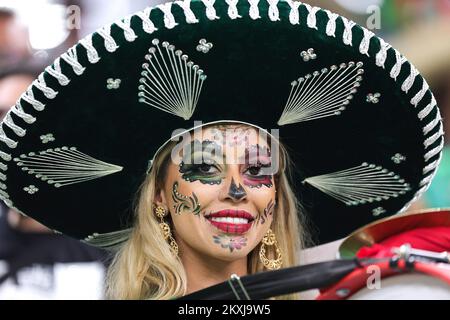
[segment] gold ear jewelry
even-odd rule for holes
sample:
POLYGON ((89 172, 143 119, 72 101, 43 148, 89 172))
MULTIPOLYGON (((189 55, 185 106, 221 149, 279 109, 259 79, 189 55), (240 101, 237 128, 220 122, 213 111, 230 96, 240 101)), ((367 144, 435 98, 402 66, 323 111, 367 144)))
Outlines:
POLYGON ((162 231, 164 238, 167 242, 168 239, 172 252, 176 255, 178 255, 178 246, 174 238, 173 238, 171 230, 169 224, 164 221, 164 217, 167 216, 168 213, 165 208, 161 206, 157 206, 154 211, 158 218, 160 218, 161 222, 160 221, 159 225, 162 231))
POLYGON ((282 257, 281 250, 279 249, 275 234, 270 228, 265 235, 262 240, 262 244, 260 248, 259 256, 261 261, 266 268, 270 270, 276 270, 281 268, 282 266, 282 257), (275 249, 277 257, 276 259, 268 259, 266 256, 266 250, 265 245, 270 246, 275 246, 275 249))

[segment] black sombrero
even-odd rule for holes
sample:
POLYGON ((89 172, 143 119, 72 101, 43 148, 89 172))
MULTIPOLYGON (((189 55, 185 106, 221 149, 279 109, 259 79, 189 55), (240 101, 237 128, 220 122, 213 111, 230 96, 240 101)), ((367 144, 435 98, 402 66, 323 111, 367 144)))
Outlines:
POLYGON ((127 230, 132 224, 132 201, 149 168, 150 161, 176 128, 193 129, 195 119, 205 124, 227 120, 248 123, 267 130, 279 129, 280 140, 286 144, 296 167, 294 187, 317 232, 318 242, 326 242, 345 236, 355 229, 377 219, 401 212, 428 187, 440 161, 443 138, 441 118, 434 98, 426 82, 403 56, 371 32, 340 16, 297 1, 254 0, 200 1, 178 1, 150 8, 98 30, 65 53, 43 72, 5 118, 0 130, 1 196, 6 204, 58 231, 99 246, 107 246, 125 238, 127 230))

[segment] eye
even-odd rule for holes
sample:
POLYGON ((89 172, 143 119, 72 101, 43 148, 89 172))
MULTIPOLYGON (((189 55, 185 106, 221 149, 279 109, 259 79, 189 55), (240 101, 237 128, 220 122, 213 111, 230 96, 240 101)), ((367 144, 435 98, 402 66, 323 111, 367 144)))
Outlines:
POLYGON ((206 163, 202 163, 197 166, 197 170, 202 173, 207 174, 213 174, 218 172, 218 168, 213 165, 206 163))
POLYGON ((259 174, 261 171, 261 167, 259 166, 254 166, 247 168, 246 172, 250 173, 250 175, 254 175, 255 176, 259 175, 259 174))
POLYGON ((270 163, 266 164, 260 163, 259 162, 255 165, 254 165, 247 167, 245 171, 243 172, 248 174, 251 176, 271 176, 272 174, 271 169, 271 165, 270 163))

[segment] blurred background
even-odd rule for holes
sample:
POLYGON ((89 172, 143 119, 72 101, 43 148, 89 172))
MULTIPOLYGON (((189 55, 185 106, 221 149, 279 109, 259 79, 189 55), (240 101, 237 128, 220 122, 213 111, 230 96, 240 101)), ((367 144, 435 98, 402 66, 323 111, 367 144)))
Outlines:
MULTIPOLYGON (((83 37, 108 23, 149 6, 156 5, 166 1, 136 0, 0 0, 0 120, 32 80, 45 66, 83 37)), ((435 179, 427 193, 412 206, 411 210, 426 208, 450 207, 450 126, 450 76, 450 0, 304 0, 309 4, 316 5, 343 15, 370 29, 402 52, 421 72, 427 80, 436 96, 444 121, 447 142, 442 162, 435 179)), ((4 276, 6 271, 1 262, 16 259, 14 254, 26 247, 32 240, 20 240, 24 233, 46 234, 48 230, 23 219, 3 207, 0 213, 8 230, 0 227, 0 298, 29 297, 64 298, 64 291, 57 291, 55 271, 51 282, 45 274, 34 280, 30 275, 19 277, 18 274, 4 276), (35 285, 31 295, 25 280, 35 285), (48 281, 53 283, 54 290, 50 295, 48 281), (41 286, 42 291, 36 291, 36 284, 41 286), (11 230, 15 230, 15 235, 11 241, 11 230), (20 294, 21 284, 26 293, 20 294)), ((74 250, 73 258, 68 258, 64 262, 99 262, 105 266, 105 259, 102 253, 86 253, 83 248, 74 250), (80 257, 80 249, 83 253, 80 257)), ((88 296, 94 299, 102 297, 99 293, 88 296)), ((81 287, 81 299, 86 291, 86 287, 81 287)), ((35 257, 29 259, 28 264, 33 265, 35 257)), ((94 290, 101 290, 99 284, 94 290)), ((57 256, 51 259, 60 260, 57 256)), ((91 277, 97 278, 92 272, 91 277)))

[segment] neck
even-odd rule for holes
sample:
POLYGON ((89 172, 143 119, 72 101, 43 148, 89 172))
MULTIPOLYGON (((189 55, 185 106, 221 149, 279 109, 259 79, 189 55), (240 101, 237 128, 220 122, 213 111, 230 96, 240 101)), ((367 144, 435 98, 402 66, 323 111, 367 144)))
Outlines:
POLYGON ((217 284, 228 280, 232 274, 236 274, 241 277, 248 274, 247 265, 247 256, 233 261, 226 261, 215 259, 200 253, 187 246, 185 243, 179 243, 180 247, 180 255, 187 277, 187 294, 189 294, 217 284))

